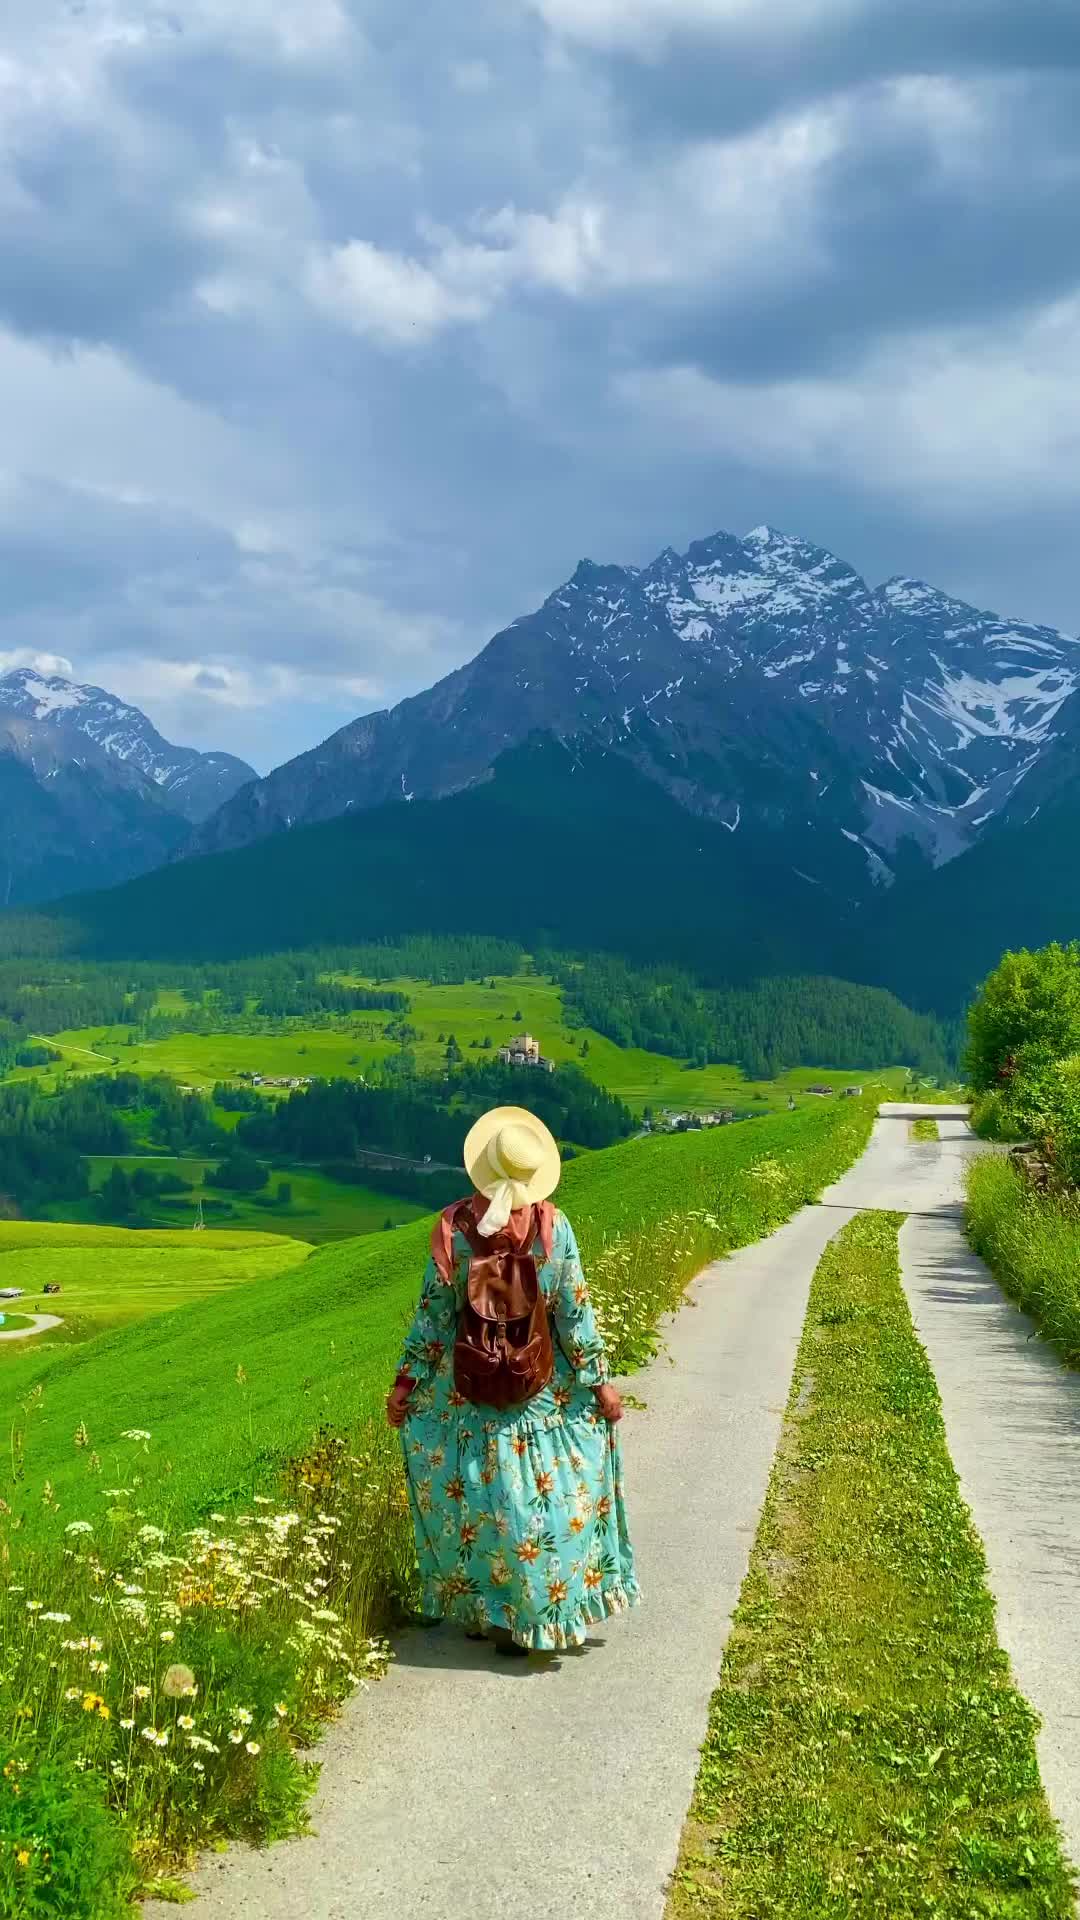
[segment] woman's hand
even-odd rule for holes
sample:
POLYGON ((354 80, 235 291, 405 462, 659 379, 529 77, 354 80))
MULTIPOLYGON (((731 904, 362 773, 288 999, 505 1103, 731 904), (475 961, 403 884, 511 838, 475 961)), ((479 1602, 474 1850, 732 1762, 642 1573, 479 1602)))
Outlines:
POLYGON ((623 1417, 623 1408, 620 1394, 614 1386, 604 1383, 594 1389, 594 1395, 599 1409, 604 1419, 611 1425, 618 1423, 623 1417))
POLYGON ((396 1429, 402 1426, 407 1415, 409 1400, 413 1390, 412 1383, 398 1381, 387 1398, 386 1407, 386 1415, 389 1426, 396 1429))

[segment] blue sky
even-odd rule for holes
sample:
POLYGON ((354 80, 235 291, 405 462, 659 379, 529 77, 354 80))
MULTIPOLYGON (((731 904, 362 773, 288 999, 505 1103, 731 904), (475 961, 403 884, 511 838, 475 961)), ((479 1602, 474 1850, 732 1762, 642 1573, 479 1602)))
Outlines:
POLYGON ((916 573, 980 604, 1076 630, 1080 617, 1076 530, 1080 487, 1080 12, 1071 0, 518 0, 33 0, 4 0, 0 49, 0 662, 58 661, 140 703, 172 737, 235 750, 267 768, 353 716, 429 684, 567 577, 580 557, 641 562, 667 544, 768 521, 832 547, 871 578, 916 573))

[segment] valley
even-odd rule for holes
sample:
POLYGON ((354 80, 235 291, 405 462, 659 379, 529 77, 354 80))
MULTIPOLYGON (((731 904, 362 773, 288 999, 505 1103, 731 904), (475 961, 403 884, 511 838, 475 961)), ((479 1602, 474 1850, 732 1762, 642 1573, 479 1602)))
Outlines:
POLYGON ((21 962, 0 986, 7 1012, 6 1077, 0 1080, 0 1159, 8 1131, 7 1208, 41 1220, 153 1230, 202 1228, 279 1234, 315 1245, 399 1226, 455 1196, 462 1176, 454 1170, 467 1117, 497 1099, 526 1100, 548 1114, 570 1151, 605 1145, 636 1130, 747 1120, 834 1102, 866 1078, 898 1091, 912 1072, 948 1067, 945 1033, 883 996, 827 982, 776 983, 763 993, 715 994, 677 973, 639 974, 601 959, 534 958, 501 942, 472 952, 472 979, 453 940, 368 952, 279 957, 200 969, 60 962, 29 975, 21 962), (523 1033, 536 1034, 550 1073, 502 1065, 509 1041, 523 1033), (104 1024, 67 1025, 79 1007, 112 1012, 104 1024), (34 1165, 18 1155, 28 1122, 41 1142, 34 1165), (514 971, 486 971, 484 957, 514 971))

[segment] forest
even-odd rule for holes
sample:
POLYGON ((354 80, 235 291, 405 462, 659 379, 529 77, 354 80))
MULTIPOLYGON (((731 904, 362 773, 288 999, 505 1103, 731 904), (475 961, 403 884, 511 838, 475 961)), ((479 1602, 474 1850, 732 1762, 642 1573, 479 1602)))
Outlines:
POLYGON ((874 1066, 906 1065, 935 1078, 955 1073, 963 1033, 962 1024, 914 1013, 888 992, 826 977, 783 977, 761 980, 744 989, 707 987, 687 973, 671 968, 636 968, 619 958, 593 955, 579 962, 552 955, 539 957, 559 980, 567 1005, 581 1021, 624 1047, 637 1046, 704 1065, 715 1062, 738 1064, 751 1079, 772 1079, 794 1066, 823 1064, 852 1070, 874 1066))
POLYGON ((450 1075, 417 1076, 401 1084, 365 1085, 349 1080, 322 1081, 291 1094, 285 1101, 242 1117, 235 1133, 239 1144, 260 1155, 309 1163, 334 1162, 336 1170, 366 1148, 421 1161, 427 1155, 456 1169, 461 1163, 463 1140, 473 1121, 490 1106, 519 1103, 524 1099, 559 1139, 587 1149, 608 1146, 629 1135, 637 1124, 626 1105, 569 1064, 553 1076, 531 1073, 525 1095, 521 1071, 493 1063, 463 1065, 450 1075))

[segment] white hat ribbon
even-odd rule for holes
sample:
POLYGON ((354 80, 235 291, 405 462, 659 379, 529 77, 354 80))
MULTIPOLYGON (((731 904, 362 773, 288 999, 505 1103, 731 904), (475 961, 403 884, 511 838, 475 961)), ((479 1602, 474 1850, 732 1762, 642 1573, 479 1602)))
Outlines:
POLYGON ((513 1212, 529 1202, 528 1184, 543 1155, 538 1143, 534 1142, 527 1129, 516 1126, 504 1128, 487 1148, 487 1159, 493 1171, 501 1177, 490 1198, 489 1205, 478 1225, 478 1230, 484 1237, 491 1237, 505 1228, 513 1212))

